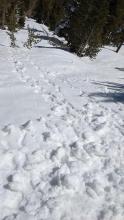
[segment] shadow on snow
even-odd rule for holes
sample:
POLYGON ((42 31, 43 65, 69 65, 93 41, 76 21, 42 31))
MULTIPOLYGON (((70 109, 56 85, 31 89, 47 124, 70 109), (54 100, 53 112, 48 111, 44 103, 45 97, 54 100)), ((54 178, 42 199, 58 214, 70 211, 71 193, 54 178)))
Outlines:
POLYGON ((103 82, 94 82, 93 84, 101 85, 101 86, 105 87, 106 92, 100 92, 92 93, 88 96, 100 97, 103 98, 102 102, 119 102, 124 103, 124 84, 112 82, 108 82, 107 81, 103 82))
POLYGON ((123 72, 124 70, 124 68, 115 67, 117 68, 114 69, 116 69, 123 72))
POLYGON ((34 48, 39 48, 52 49, 58 49, 62 50, 67 51, 69 52, 69 48, 68 47, 64 47, 52 46, 51 47, 47 46, 34 46, 34 48))

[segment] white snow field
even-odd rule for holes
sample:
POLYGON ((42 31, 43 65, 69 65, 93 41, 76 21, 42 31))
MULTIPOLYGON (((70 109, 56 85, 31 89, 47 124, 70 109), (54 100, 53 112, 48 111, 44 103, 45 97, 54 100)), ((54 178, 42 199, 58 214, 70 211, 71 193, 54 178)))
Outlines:
POLYGON ((14 49, 10 47, 9 38, 5 31, 0 30, 0 220, 124 220, 124 48, 117 54, 109 48, 104 48, 93 62, 87 58, 80 58, 48 42, 47 38, 49 37, 59 43, 58 38, 48 31, 44 25, 40 25, 29 19, 27 23, 41 36, 42 40, 30 50, 22 47, 27 35, 26 27, 17 34, 17 42, 20 47, 14 49))

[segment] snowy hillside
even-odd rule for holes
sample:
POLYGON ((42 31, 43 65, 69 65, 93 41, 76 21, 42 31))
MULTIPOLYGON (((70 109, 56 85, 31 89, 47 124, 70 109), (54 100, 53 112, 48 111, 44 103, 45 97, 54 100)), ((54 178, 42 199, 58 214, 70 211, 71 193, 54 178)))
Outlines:
POLYGON ((31 20, 26 21, 41 37, 41 41, 30 50, 27 49, 22 46, 27 37, 27 32, 26 28, 17 34, 17 42, 20 47, 14 49, 10 47, 9 38, 5 31, 0 31, 0 220, 124 220, 124 48, 122 48, 119 54, 114 53, 110 48, 105 48, 98 56, 96 60, 92 61, 87 58, 81 59, 65 50, 50 44, 47 39, 49 38, 60 43, 60 40, 49 32, 46 27, 38 24, 31 20))

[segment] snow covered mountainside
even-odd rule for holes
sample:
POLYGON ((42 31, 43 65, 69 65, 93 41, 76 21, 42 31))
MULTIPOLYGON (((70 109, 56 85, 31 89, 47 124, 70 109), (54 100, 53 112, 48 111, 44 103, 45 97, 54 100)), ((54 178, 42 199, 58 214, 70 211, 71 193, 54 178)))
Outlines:
POLYGON ((65 50, 50 44, 48 38, 59 42, 58 38, 50 33, 45 26, 37 24, 31 20, 26 21, 41 37, 41 42, 35 45, 30 51, 22 46, 27 36, 27 32, 26 28, 17 34, 17 42, 20 47, 14 49, 10 47, 9 38, 5 31, 0 31, 0 220, 124 220, 124 48, 122 48, 119 54, 114 53, 110 48, 106 48, 101 51, 96 60, 92 61, 87 58, 81 59, 65 50))

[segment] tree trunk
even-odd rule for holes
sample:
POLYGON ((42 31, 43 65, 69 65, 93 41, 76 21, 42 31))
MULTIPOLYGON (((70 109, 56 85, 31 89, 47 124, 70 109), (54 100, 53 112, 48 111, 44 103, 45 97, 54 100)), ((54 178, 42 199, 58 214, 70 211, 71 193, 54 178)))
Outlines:
POLYGON ((2 18, 2 28, 4 28, 5 22, 5 9, 3 9, 2 18))
POLYGON ((83 42, 83 45, 82 43, 78 51, 78 53, 80 56, 83 51, 84 51, 88 44, 90 39, 91 39, 93 32, 95 28, 95 24, 92 28, 92 29, 85 43, 85 46, 83 42))
POLYGON ((116 52, 117 54, 121 48, 123 44, 123 42, 121 42, 118 46, 116 52))
POLYGON ((29 17, 31 17, 32 13, 35 8, 38 1, 39 0, 32 0, 34 1, 30 1, 29 7, 27 13, 26 11, 26 16, 29 17))

